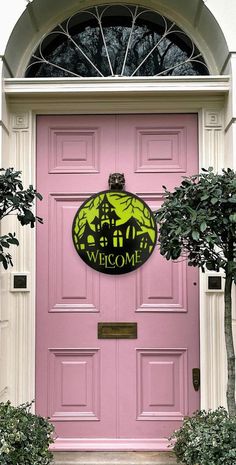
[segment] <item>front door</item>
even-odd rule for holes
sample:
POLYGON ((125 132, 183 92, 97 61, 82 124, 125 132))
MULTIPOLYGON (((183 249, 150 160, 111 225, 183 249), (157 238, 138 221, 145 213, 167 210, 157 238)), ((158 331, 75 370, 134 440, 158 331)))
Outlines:
POLYGON ((199 393, 193 389, 191 369, 199 367, 198 273, 182 260, 176 263, 166 261, 160 254, 158 244, 149 260, 137 270, 123 275, 111 275, 100 273, 87 266, 78 255, 73 244, 71 231, 74 217, 80 205, 92 194, 108 189, 109 173, 123 172, 126 180, 125 189, 141 197, 154 211, 161 205, 164 184, 170 190, 180 183, 181 177, 198 172, 197 129, 197 114, 158 115, 107 115, 39 116, 37 120, 37 190, 43 194, 43 201, 38 204, 38 215, 44 217, 44 225, 39 225, 37 233, 37 326, 36 385, 36 408, 38 413, 49 416, 56 426, 56 449, 72 450, 87 449, 155 450, 166 449, 168 435, 179 426, 183 416, 199 408, 199 393), (98 339, 98 322, 137 322, 137 339, 98 339))

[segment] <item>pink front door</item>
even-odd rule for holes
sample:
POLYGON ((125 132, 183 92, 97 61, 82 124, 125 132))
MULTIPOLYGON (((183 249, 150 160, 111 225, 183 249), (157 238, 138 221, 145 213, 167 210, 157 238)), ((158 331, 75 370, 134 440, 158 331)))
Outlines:
POLYGON ((99 273, 86 265, 77 254, 72 241, 71 229, 75 214, 82 202, 94 193, 107 189, 109 173, 123 172, 126 179, 126 190, 137 194, 156 211, 162 200, 163 184, 171 190, 180 183, 181 177, 198 172, 197 133, 197 115, 170 115, 40 116, 37 121, 37 187, 44 197, 38 206, 38 215, 44 217, 44 225, 37 228, 37 327, 36 384, 36 412, 50 417, 56 427, 56 448, 71 450, 88 449, 155 450, 166 449, 168 436, 179 426, 183 416, 199 408, 199 393, 194 390, 192 382, 192 369, 199 366, 198 274, 196 269, 188 268, 184 260, 177 263, 168 262, 160 255, 158 245, 148 261, 136 271, 118 276, 99 273), (138 322, 138 339, 98 339, 97 328, 99 322, 138 322))

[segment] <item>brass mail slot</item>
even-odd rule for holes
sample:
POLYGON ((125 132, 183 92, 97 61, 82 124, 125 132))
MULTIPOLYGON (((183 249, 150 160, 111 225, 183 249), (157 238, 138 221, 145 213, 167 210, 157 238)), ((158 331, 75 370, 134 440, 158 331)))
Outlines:
POLYGON ((109 322, 104 323, 100 322, 102 323, 98 323, 98 338, 101 339, 136 339, 137 337, 137 323, 123 322, 113 322, 115 323, 109 322))

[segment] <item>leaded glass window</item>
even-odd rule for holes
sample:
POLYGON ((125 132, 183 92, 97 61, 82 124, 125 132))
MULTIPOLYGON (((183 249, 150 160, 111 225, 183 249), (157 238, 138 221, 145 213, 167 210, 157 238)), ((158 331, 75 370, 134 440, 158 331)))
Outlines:
POLYGON ((125 76, 164 76, 207 75, 209 72, 203 57, 189 36, 173 22, 153 10, 133 5, 103 5, 93 7, 79 12, 58 25, 55 29, 43 37, 37 49, 31 58, 26 70, 26 77, 92 77, 125 76))

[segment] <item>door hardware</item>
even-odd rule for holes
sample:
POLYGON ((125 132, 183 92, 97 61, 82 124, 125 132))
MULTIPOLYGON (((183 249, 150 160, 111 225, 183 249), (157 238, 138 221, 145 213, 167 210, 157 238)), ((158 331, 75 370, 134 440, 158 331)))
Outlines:
POLYGON ((108 183, 109 185, 109 189, 114 190, 124 190, 125 186, 125 178, 123 173, 113 173, 109 175, 108 183))
POLYGON ((136 339, 137 337, 137 323, 125 322, 117 322, 107 323, 99 322, 98 325, 98 339, 136 339))
POLYGON ((192 373, 192 378, 193 386, 196 392, 197 391, 198 391, 200 387, 200 369, 198 368, 193 368, 192 373))

